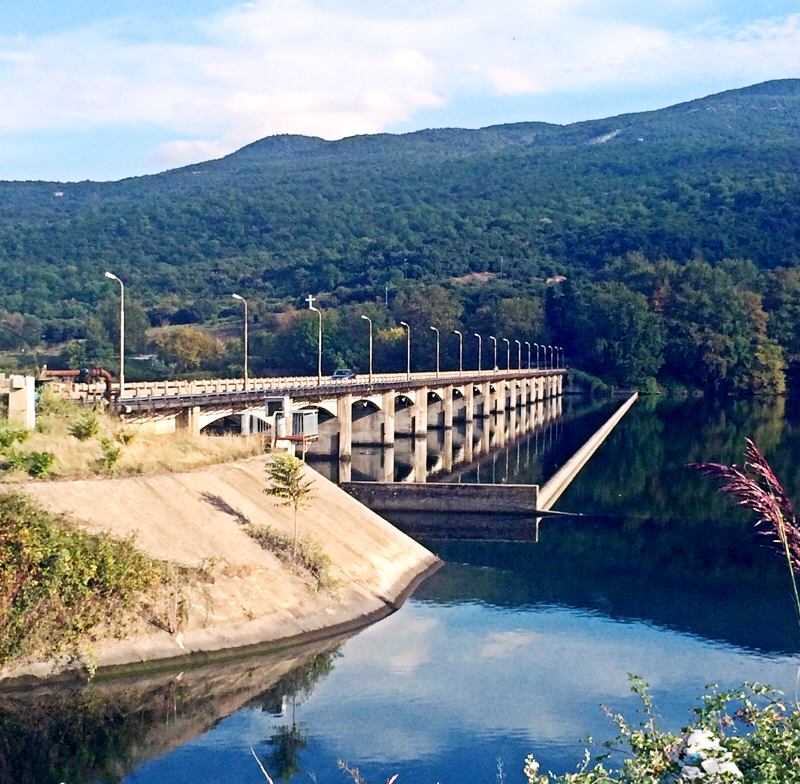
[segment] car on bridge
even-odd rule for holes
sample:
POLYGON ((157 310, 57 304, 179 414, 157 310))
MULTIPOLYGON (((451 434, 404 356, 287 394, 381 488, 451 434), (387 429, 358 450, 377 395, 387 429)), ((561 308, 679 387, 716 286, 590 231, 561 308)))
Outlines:
POLYGON ((332 380, 343 380, 352 379, 356 377, 356 373, 352 369, 344 368, 340 368, 335 370, 331 377, 332 380))

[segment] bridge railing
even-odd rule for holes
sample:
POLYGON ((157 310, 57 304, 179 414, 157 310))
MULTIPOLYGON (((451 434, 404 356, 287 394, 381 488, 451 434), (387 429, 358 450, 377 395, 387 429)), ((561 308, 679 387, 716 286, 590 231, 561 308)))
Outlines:
MULTIPOLYGON (((125 383, 125 399, 218 394, 241 392, 245 391, 243 378, 228 379, 211 379, 168 381, 158 381, 125 383)), ((433 388, 437 383, 446 384, 468 379, 495 380, 541 375, 558 369, 533 368, 512 369, 508 370, 485 370, 445 371, 415 372, 411 374, 411 381, 430 381, 433 388)), ((319 386, 318 376, 308 376, 289 376, 254 378, 249 379, 247 391, 293 389, 319 386)), ((52 382, 48 387, 57 394, 77 399, 100 398, 105 391, 105 383, 70 383, 52 382)), ((370 383, 369 374, 358 374, 352 379, 333 379, 324 375, 321 383, 327 387, 336 386, 365 385, 370 383)), ((372 383, 400 383, 409 380, 405 372, 393 373, 376 373, 372 375, 372 383)))

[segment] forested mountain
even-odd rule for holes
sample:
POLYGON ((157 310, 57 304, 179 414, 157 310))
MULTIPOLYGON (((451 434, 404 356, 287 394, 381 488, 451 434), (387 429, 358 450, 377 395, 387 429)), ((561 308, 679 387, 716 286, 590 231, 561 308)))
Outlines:
MULTIPOLYGON (((262 370, 314 367, 315 350, 303 314, 290 312, 310 293, 318 296, 328 319, 327 363, 361 364, 364 302, 382 333, 378 349, 387 365, 402 361, 396 323, 402 319, 426 330, 429 325, 565 345, 577 363, 618 383, 644 383, 655 377, 684 384, 759 391, 781 388, 783 365, 800 356, 800 80, 782 80, 728 92, 657 111, 561 126, 529 122, 472 130, 449 129, 355 137, 332 142, 300 136, 268 137, 220 160, 113 183, 0 182, 0 313, 4 326, 0 348, 12 349, 73 340, 72 363, 100 357, 113 333, 113 288, 101 273, 109 268, 125 281, 127 294, 140 302, 140 325, 203 322, 235 312, 230 293, 246 295, 254 318, 256 358, 262 370)), ((429 362, 430 350, 419 337, 417 362, 429 362)))

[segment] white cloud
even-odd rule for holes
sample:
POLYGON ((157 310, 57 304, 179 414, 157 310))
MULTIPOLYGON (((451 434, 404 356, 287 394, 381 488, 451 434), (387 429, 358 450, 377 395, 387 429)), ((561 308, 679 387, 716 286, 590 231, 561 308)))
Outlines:
POLYGON ((463 96, 543 94, 558 91, 582 91, 627 85, 655 85, 707 78, 745 83, 800 73, 800 13, 781 19, 759 20, 734 28, 708 24, 676 32, 620 18, 620 4, 602 4, 597 0, 507 0, 489 5, 482 0, 456 2, 392 4, 333 0, 258 0, 197 22, 189 37, 202 36, 203 44, 130 41, 123 20, 41 37, 0 38, 0 130, 80 129, 108 124, 150 124, 168 129, 174 138, 153 151, 152 160, 160 165, 172 166, 223 155, 266 135, 295 132, 330 139, 361 133, 373 133, 412 119, 421 109, 442 106, 463 96))

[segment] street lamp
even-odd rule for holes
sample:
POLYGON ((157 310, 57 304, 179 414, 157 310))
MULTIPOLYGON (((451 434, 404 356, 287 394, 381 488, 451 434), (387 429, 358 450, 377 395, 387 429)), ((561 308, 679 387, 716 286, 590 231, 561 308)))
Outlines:
POLYGON ((373 324, 371 319, 365 315, 362 315, 361 318, 369 322, 369 383, 372 384, 373 378, 373 337, 372 328, 373 324))
POLYGON ((539 356, 539 348, 540 348, 538 343, 533 343, 536 347, 536 368, 538 371, 539 367, 539 361, 540 363, 539 356))
POLYGON ((497 338, 494 336, 488 336, 493 342, 494 357, 493 368, 495 372, 497 369, 497 338))
POLYGON ((318 385, 321 385, 322 375, 322 315, 320 310, 314 307, 313 302, 317 299, 310 294, 307 299, 308 304, 311 311, 317 312, 319 318, 318 329, 318 385))
POLYGON ((501 339, 507 344, 507 370, 510 370, 510 343, 509 339, 505 338, 501 339))
POLYGON ((400 321, 401 326, 405 327, 407 332, 407 380, 411 380, 411 372, 410 368, 411 362, 410 334, 410 326, 406 322, 400 321))
POLYGON ((438 380, 440 373, 440 334, 438 328, 431 326, 430 329, 436 332, 436 377, 438 380))
POLYGON ((246 300, 238 294, 232 294, 232 298, 242 301, 244 305, 244 390, 248 391, 248 308, 246 300))
POLYGON ((545 349, 545 368, 552 370, 553 368, 553 354, 552 349, 553 349, 552 345, 548 345, 545 349), (549 362, 549 366, 548 363, 548 349, 549 351, 549 357, 550 355, 549 362))
POLYGON ((118 400, 124 396, 124 388, 125 384, 124 373, 124 286, 122 281, 115 275, 109 271, 105 271, 104 276, 110 279, 115 280, 119 283, 121 292, 120 297, 120 352, 120 386, 118 400))
POLYGON ((478 338, 478 373, 482 372, 481 371, 482 346, 482 339, 480 334, 474 332, 474 336, 478 338))
POLYGON ((531 343, 527 341, 525 341, 525 345, 527 346, 528 354, 527 369, 530 370, 531 366, 531 343))
POLYGON ((452 331, 459 336, 459 373, 463 375, 463 334, 457 330, 452 331))
POLYGON ((521 370, 521 343, 520 341, 515 339, 515 343, 517 344, 518 348, 518 370, 521 370))

